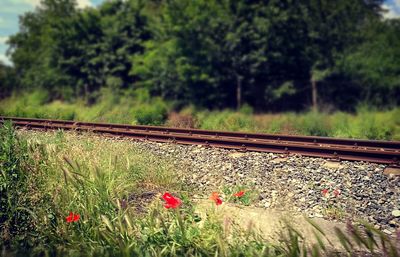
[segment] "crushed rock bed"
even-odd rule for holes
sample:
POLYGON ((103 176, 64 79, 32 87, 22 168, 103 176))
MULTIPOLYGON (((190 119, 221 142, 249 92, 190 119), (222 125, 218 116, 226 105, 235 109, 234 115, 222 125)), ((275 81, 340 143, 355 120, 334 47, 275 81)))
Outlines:
POLYGON ((361 162, 351 162, 343 161, 337 164, 328 161, 324 159, 298 156, 289 156, 285 158, 278 154, 251 152, 244 153, 223 149, 160 143, 134 141, 134 146, 164 158, 171 159, 178 169, 182 170, 182 180, 186 183, 193 186, 199 194, 208 194, 213 191, 220 190, 224 187, 232 187, 245 186, 259 195, 258 200, 253 204, 258 207, 290 210, 296 212, 304 213, 310 217, 340 220, 344 221, 350 219, 354 221, 363 220, 371 223, 388 234, 394 234, 400 226, 400 217, 395 217, 392 212, 400 209, 400 176, 388 175, 383 175, 384 165, 361 162), (321 192, 328 188, 329 196, 324 197, 321 192), (341 192, 336 198, 332 193, 335 189, 341 192))

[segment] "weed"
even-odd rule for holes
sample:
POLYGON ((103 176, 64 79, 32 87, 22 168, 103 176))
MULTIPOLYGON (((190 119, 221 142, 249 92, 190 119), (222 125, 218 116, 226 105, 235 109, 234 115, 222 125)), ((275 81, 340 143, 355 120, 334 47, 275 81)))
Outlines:
POLYGON ((225 186, 222 191, 226 197, 226 201, 229 202, 238 203, 243 205, 248 206, 255 202, 258 198, 258 192, 254 190, 244 186, 231 187, 227 187, 225 186))
POLYGON ((1 238, 7 240, 11 235, 28 229, 29 223, 29 215, 31 211, 24 207, 24 203, 23 194, 27 193, 28 187, 27 183, 28 177, 25 171, 28 167, 26 165, 28 161, 28 149, 26 141, 18 139, 10 123, 6 123, 0 130, 0 212, 0 218, 1 238))
POLYGON ((345 218, 345 211, 341 208, 333 206, 329 206, 324 209, 323 208, 323 213, 324 217, 329 218, 327 219, 342 220, 345 218))

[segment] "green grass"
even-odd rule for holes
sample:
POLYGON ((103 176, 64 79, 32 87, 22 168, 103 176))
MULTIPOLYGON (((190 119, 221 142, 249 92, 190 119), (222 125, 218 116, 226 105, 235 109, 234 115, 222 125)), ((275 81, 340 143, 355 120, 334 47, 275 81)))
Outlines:
POLYGON ((400 108, 386 111, 360 110, 355 114, 350 114, 341 112, 337 112, 332 114, 316 113, 311 112, 299 113, 259 114, 250 116, 239 112, 228 111, 216 112, 201 112, 193 114, 196 118, 200 128, 205 129, 243 131, 267 133, 284 133, 315 136, 321 136, 364 139, 391 140, 400 140, 400 108))
POLYGON ((245 106, 238 112, 230 110, 212 111, 196 110, 192 107, 185 108, 179 113, 173 112, 172 104, 164 102, 161 98, 152 98, 143 91, 127 91, 120 93, 116 93, 103 89, 96 103, 88 105, 81 100, 72 103, 57 101, 47 102, 48 97, 46 93, 36 92, 11 97, 0 101, 0 115, 21 117, 50 118, 85 121, 151 125, 163 125, 202 128, 203 129, 273 133, 284 133, 317 136, 385 140, 400 140, 400 108, 382 111, 359 108, 355 114, 337 112, 329 114, 308 112, 296 113, 292 112, 271 114, 254 114, 250 107, 245 106))
MULTIPOLYGON (((283 231, 279 241, 268 241, 255 231, 244 229, 234 222, 228 234, 224 224, 216 212, 211 211, 204 217, 197 213, 195 203, 191 201, 193 189, 182 184, 178 178, 180 172, 168 160, 164 160, 134 146, 128 141, 119 141, 101 138, 87 134, 79 135, 60 131, 43 133, 35 132, 15 132, 9 124, 0 129, 0 201, 1 205, 0 228, 0 250, 5 249, 12 256, 16 254, 23 256, 294 256, 336 256, 329 244, 324 239, 325 233, 313 223, 318 244, 309 245, 304 237, 293 228, 289 226, 283 231), (168 191, 184 200, 182 206, 174 210, 164 208, 158 194, 168 191), (67 223, 65 219, 71 211, 82 216, 79 221, 74 223, 67 223), (156 196, 150 199, 143 196, 150 192, 156 196)), ((366 233, 350 225, 351 237, 338 230, 337 234, 348 253, 353 253, 356 244, 364 251, 375 252, 387 251, 389 256, 399 256, 395 247, 383 233, 366 225, 366 233)), ((255 192, 247 192, 243 199, 232 199, 239 204, 249 204, 255 192)), ((239 190, 247 189, 239 186, 229 193, 239 190)))
POLYGON ((0 102, 0 115, 21 117, 44 118, 49 118, 71 120, 78 120, 98 122, 124 123, 129 124, 160 125, 164 123, 167 117, 167 113, 169 108, 167 104, 158 98, 151 99, 136 92, 127 92, 119 94, 113 92, 109 90, 102 90, 99 100, 95 104, 89 105, 85 104, 82 100, 71 103, 58 101, 54 101, 49 103, 46 102, 47 96, 45 92, 40 92, 26 93, 22 95, 15 95, 0 102))

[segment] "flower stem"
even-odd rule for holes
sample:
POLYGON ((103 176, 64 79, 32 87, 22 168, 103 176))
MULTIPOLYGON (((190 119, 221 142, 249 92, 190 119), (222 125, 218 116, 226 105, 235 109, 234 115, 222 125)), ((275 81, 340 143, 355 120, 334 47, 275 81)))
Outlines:
POLYGON ((181 230, 182 236, 184 241, 186 241, 186 235, 185 228, 184 226, 182 217, 180 212, 178 208, 176 208, 175 211, 177 216, 178 222, 179 225, 181 230))

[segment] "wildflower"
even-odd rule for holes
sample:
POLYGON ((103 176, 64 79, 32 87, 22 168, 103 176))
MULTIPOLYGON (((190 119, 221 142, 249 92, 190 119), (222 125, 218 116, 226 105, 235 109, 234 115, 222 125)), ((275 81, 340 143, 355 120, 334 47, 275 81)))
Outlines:
POLYGON ((181 204, 182 203, 180 199, 176 197, 173 197, 170 193, 166 192, 162 197, 166 203, 165 203, 164 207, 168 209, 172 208, 173 209, 178 208, 181 204))
POLYGON ((69 223, 78 221, 80 219, 80 215, 79 214, 75 214, 72 212, 70 212, 69 216, 66 217, 66 222, 69 223))
POLYGON ((217 204, 215 205, 220 205, 222 204, 222 200, 219 196, 219 194, 217 192, 213 192, 210 198, 212 200, 217 204))
POLYGON ((240 191, 236 193, 232 196, 238 197, 242 197, 245 193, 245 191, 240 191))
POLYGON ((324 197, 326 197, 328 194, 328 189, 323 189, 321 192, 324 197))
POLYGON ((339 196, 341 192, 339 191, 341 190, 335 189, 333 192, 334 196, 337 197, 339 196))

